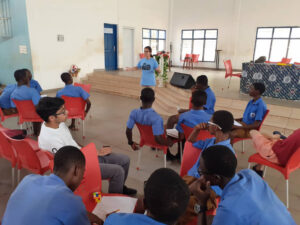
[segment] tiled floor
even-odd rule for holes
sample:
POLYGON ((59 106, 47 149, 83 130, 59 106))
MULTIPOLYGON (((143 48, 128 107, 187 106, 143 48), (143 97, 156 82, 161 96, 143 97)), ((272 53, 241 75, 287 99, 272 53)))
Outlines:
MULTIPOLYGON (((92 118, 88 118, 86 122, 86 134, 87 138, 84 144, 94 142, 99 148, 103 145, 111 145, 114 152, 124 153, 130 156, 131 162, 129 176, 126 182, 128 186, 137 188, 140 194, 143 190, 143 183, 154 170, 163 166, 163 161, 162 152, 157 159, 155 153, 147 147, 143 147, 142 166, 140 171, 136 171, 137 152, 133 152, 127 144, 125 133, 126 123, 129 114, 132 109, 139 107, 139 101, 128 98, 92 92, 91 96, 92 106, 91 110, 92 118)), ((4 212, 7 201, 11 192, 11 170, 10 163, 3 159, 0 159, 0 219, 4 212)), ((300 170, 291 174, 290 181, 290 210, 295 220, 300 224, 300 170)), ((272 169, 268 169, 266 180, 282 201, 285 202, 285 182, 282 175, 272 169)), ((238 162, 238 170, 247 168, 247 160, 250 155, 255 153, 251 144, 248 140, 245 145, 246 153, 241 155, 241 143, 238 143, 234 146, 237 152, 238 162)), ((168 162, 166 166, 179 172, 181 165, 177 162, 168 162)), ((3 123, 4 126, 11 128, 17 127, 15 118, 3 123)), ((82 131, 78 131, 73 134, 76 140, 81 143, 80 135, 82 131)), ((134 129, 135 142, 139 140, 137 129, 134 129)), ((107 182, 104 180, 104 192, 107 188, 107 182)), ((172 152, 176 152, 177 147, 173 145, 172 152)), ((22 170, 22 177, 29 172, 22 170)), ((54 95, 51 92, 49 96, 54 95)))

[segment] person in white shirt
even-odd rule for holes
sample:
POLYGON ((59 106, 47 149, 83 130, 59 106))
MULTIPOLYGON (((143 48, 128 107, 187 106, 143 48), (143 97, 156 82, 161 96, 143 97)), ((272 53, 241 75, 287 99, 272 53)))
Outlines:
MULTIPOLYGON (((41 149, 49 151, 54 154, 62 147, 68 145, 76 147, 80 149, 79 145, 75 142, 68 128, 65 123, 68 116, 68 112, 65 108, 63 99, 55 97, 43 97, 39 102, 36 108, 38 115, 45 121, 42 125, 38 141, 39 146, 41 149)), ((135 195, 137 191, 134 189, 129 188, 124 185, 127 177, 130 163, 130 159, 127 155, 112 153, 104 156, 98 156, 101 171, 102 179, 108 179, 110 184, 109 185, 109 193, 119 193, 129 195, 135 195)))

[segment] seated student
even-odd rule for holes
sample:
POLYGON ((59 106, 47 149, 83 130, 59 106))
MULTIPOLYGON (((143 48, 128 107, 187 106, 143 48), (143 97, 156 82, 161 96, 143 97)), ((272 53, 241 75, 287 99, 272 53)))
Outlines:
POLYGON ((10 98, 11 94, 15 89, 17 85, 15 84, 9 84, 11 85, 7 85, 3 90, 0 97, 0 107, 1 107, 4 114, 5 115, 9 115, 17 113, 17 110, 11 106, 11 102, 10 98))
MULTIPOLYGON (((271 137, 266 135, 262 135, 259 131, 255 130, 250 130, 250 134, 255 148, 261 157, 269 161, 280 165, 285 166, 290 158, 293 154, 300 146, 300 129, 296 129, 290 136, 286 138, 281 135, 280 134, 276 134, 271 137), (281 138, 285 138, 286 139, 281 140, 281 138)), ((263 166, 258 164, 252 168, 261 176, 263 175, 263 166)))
POLYGON ((30 83, 29 83, 31 88, 33 88, 37 90, 37 92, 41 94, 42 90, 43 91, 40 85, 37 80, 32 79, 32 74, 30 70, 26 69, 23 70, 25 70, 28 77, 30 83))
POLYGON ((36 174, 27 175, 19 184, 10 197, 4 215, 2 222, 2 225, 60 225, 89 225, 92 223, 101 224, 104 222, 94 214, 87 212, 81 198, 73 194, 73 193, 80 184, 84 174, 85 168, 85 158, 80 150, 72 146, 65 146, 58 151, 54 158, 54 173, 48 176, 34 175, 36 174))
POLYGON ((166 224, 170 225, 175 224, 177 220, 184 212, 186 208, 189 198, 190 194, 188 186, 184 182, 176 172, 170 169, 166 168, 162 168, 153 172, 150 177, 145 183, 144 190, 144 206, 146 210, 146 214, 137 214, 133 213, 129 214, 121 213, 115 213, 110 215, 105 221, 104 225, 116 225, 114 224, 123 225, 148 225, 146 224, 161 225, 166 224))
MULTIPOLYGON (((80 97, 86 101, 86 107, 85 111, 86 115, 89 111, 91 106, 91 103, 89 99, 90 95, 90 94, 85 91, 82 87, 76 86, 73 85, 73 80, 72 76, 68 73, 65 73, 61 74, 61 76, 62 81, 65 83, 65 87, 57 92, 56 97, 68 96, 71 97, 80 97)), ((75 124, 75 119, 72 119, 72 122, 70 126, 68 127, 73 130, 75 130, 76 129, 75 124)))
POLYGON ((235 138, 249 138, 250 136, 249 131, 253 129, 258 129, 264 117, 267 110, 266 103, 262 100, 261 95, 264 93, 265 89, 265 85, 262 83, 254 83, 251 86, 249 90, 249 95, 253 98, 248 103, 244 112, 243 117, 235 120, 239 122, 243 125, 241 126, 234 126, 231 135, 232 140, 235 138))
MULTIPOLYGON (((152 105, 155 100, 155 94, 152 88, 143 88, 141 92, 140 100, 142 101, 142 105, 139 109, 135 109, 131 111, 127 124, 126 135, 128 140, 128 144, 130 145, 133 150, 138 150, 138 144, 133 141, 132 138, 132 130, 135 124, 138 123, 142 125, 147 125, 152 126, 152 129, 154 137, 156 142, 161 145, 170 146, 172 145, 172 141, 164 137, 164 127, 163 120, 160 115, 155 112, 152 108, 152 105)), ((167 156, 168 157, 170 153, 169 154, 169 150, 167 156)))
POLYGON ((255 224, 260 225, 274 224, 287 225, 297 225, 285 206, 279 199, 266 182, 262 179, 252 170, 246 169, 236 173, 237 160, 230 148, 220 145, 216 145, 210 147, 201 154, 200 165, 198 172, 202 176, 190 185, 190 189, 193 194, 198 200, 195 208, 203 220, 203 225, 206 225, 205 221, 206 201, 209 197, 210 189, 210 185, 217 185, 223 189, 218 209, 212 223, 214 225, 251 225, 255 224))
MULTIPOLYGON (((42 125, 41 131, 38 140, 39 147, 44 150, 50 151, 51 153, 55 154, 57 150, 64 146, 70 145, 75 147, 80 148, 73 138, 69 130, 65 124, 67 117, 68 112, 64 107, 64 100, 60 98, 44 97, 40 101, 36 108, 36 111, 45 122, 42 125)), ((130 159, 127 155, 113 153, 103 156, 97 156, 100 164, 101 174, 103 179, 109 179, 109 193, 121 193, 129 195, 133 195, 136 194, 136 190, 128 188, 124 184, 126 180, 128 173, 130 163, 130 159)))

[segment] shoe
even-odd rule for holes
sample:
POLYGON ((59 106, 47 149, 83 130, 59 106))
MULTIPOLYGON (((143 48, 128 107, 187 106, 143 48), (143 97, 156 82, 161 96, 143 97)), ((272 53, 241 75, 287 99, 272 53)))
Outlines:
POLYGON ((167 162, 168 161, 172 161, 176 159, 174 155, 173 155, 168 151, 166 155, 167 162))
POLYGON ((128 187, 124 185, 123 190, 123 194, 128 195, 136 195, 137 194, 137 190, 130 188, 128 188, 128 187))
POLYGON ((257 170, 256 165, 252 167, 252 171, 253 170, 261 177, 263 177, 263 171, 259 170, 257 170))
POLYGON ((151 150, 154 151, 157 149, 152 147, 151 146, 151 150))
POLYGON ((281 132, 277 131, 275 131, 274 130, 273 135, 280 135, 280 139, 286 139, 286 136, 282 135, 281 132))
POLYGON ((177 153, 174 157, 175 159, 180 160, 181 158, 180 153, 177 153))

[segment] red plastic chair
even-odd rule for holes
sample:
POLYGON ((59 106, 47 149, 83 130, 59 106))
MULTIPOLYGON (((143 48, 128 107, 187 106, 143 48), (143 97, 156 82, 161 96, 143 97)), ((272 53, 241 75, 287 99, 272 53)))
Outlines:
POLYGON ((18 178, 18 183, 20 180, 20 170, 23 168, 27 169, 34 173, 42 175, 47 171, 50 170, 50 164, 51 158, 49 158, 49 154, 45 151, 39 149, 37 141, 31 140, 33 139, 26 138, 22 140, 16 140, 6 136, 6 137, 10 143, 11 143, 17 154, 17 158, 18 178))
POLYGON ((196 162, 202 150, 195 148, 191 142, 186 141, 185 144, 184 148, 183 157, 180 170, 180 176, 184 177, 187 173, 192 167, 196 162))
POLYGON ((87 93, 90 93, 91 88, 91 84, 83 84, 75 82, 74 85, 74 86, 78 86, 85 90, 87 93))
POLYGON ((85 157, 86 161, 86 165, 84 177, 81 183, 74 193, 82 198, 82 199, 87 211, 92 212, 97 204, 93 198, 93 193, 95 192, 99 192, 103 196, 122 196, 127 197, 126 195, 120 194, 105 194, 101 193, 102 182, 101 177, 101 172, 98 159, 98 155, 96 147, 94 143, 91 143, 81 149, 85 157))
MULTIPOLYGON (((249 163, 248 168, 250 168, 251 164, 252 163, 256 163, 261 164, 268 167, 270 167, 280 172, 285 177, 286 183, 286 205, 288 209, 289 207, 289 175, 294 171, 300 168, 300 148, 298 148, 291 157, 288 161, 288 162, 285 166, 281 166, 277 164, 271 162, 263 158, 257 153, 250 156, 248 160, 249 163)), ((264 172, 264 177, 265 175, 265 170, 264 172)), ((266 167, 265 168, 266 171, 266 167)))
MULTIPOLYGON (((234 138, 233 143, 234 144, 237 142, 242 141, 242 153, 246 152, 244 150, 244 141, 247 140, 252 139, 250 138, 234 138)), ((261 123, 260 124, 259 128, 257 130, 259 131, 261 128, 266 118, 270 111, 270 110, 267 109, 266 113, 265 114, 261 123)))
POLYGON ((141 58, 142 60, 145 56, 144 53, 139 53, 140 60, 141 58))
POLYGON ((231 80, 232 77, 235 76, 233 77, 237 77, 241 78, 241 73, 239 73, 233 74, 232 65, 231 60, 228 60, 224 61, 224 63, 226 72, 225 75, 225 80, 228 77, 230 77, 230 82, 229 80, 228 88, 229 88, 231 80))
MULTIPOLYGON (((166 169, 166 157, 168 146, 165 146, 157 144, 154 137, 152 130, 152 127, 148 125, 143 125, 136 123, 137 126, 140 134, 140 147, 143 147, 144 145, 161 150, 163 150, 164 154, 164 166, 166 169)), ((141 155, 141 150, 139 150, 138 153, 138 160, 137 165, 137 169, 138 171, 140 167, 141 155)))
POLYGON ((276 65, 281 62, 275 62, 269 61, 265 61, 265 63, 270 64, 274 64, 276 65))
POLYGON ((3 122, 7 119, 14 117, 18 117, 18 113, 9 115, 4 115, 4 114, 1 108, 0 107, 0 112, 1 122, 3 122))
MULTIPOLYGON (((203 140, 214 137, 214 136, 210 134, 208 130, 201 130, 198 135, 197 140, 203 140)), ((185 125, 186 124, 181 124, 181 126, 184 132, 185 139, 187 140, 191 133, 192 133, 193 129, 193 128, 190 127, 185 125)))
POLYGON ((194 63, 198 63, 199 58, 200 54, 192 54, 192 61, 191 59, 192 63, 192 68, 193 70, 193 65, 194 63))
POLYGON ((192 64, 192 54, 186 54, 184 59, 183 62, 183 69, 186 68, 190 69, 192 64))
POLYGON ((82 120, 82 139, 85 139, 84 125, 85 115, 85 111, 86 101, 80 97, 76 97, 62 96, 65 102, 65 108, 67 109, 68 113, 68 118, 71 119, 76 119, 78 118, 82 120))
POLYGON ((14 104, 15 104, 18 111, 19 117, 19 123, 21 130, 22 128, 22 124, 25 122, 44 122, 36 112, 35 106, 31 100, 17 100, 13 99, 14 104))
POLYGON ((281 63, 290 64, 290 63, 292 59, 290 58, 282 58, 281 63))
POLYGON ((14 187, 15 175, 15 170, 17 162, 17 154, 16 152, 9 141, 7 140, 6 136, 3 132, 8 129, 1 127, 0 128, 0 157, 1 157, 11 162, 12 170, 12 187, 14 187))

